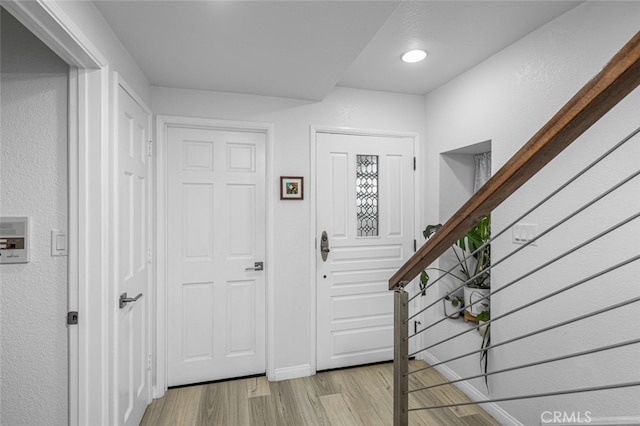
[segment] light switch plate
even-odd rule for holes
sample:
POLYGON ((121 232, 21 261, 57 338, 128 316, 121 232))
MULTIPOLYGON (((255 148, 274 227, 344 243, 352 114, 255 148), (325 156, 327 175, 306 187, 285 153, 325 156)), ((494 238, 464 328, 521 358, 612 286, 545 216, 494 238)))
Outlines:
MULTIPOLYGON (((518 223, 513 226, 512 231, 512 244, 525 244, 537 237, 537 225, 535 224, 518 223)), ((538 244, 534 242, 528 245, 534 246, 538 244)))
POLYGON ((51 229, 51 256, 68 256, 68 245, 67 236, 66 232, 54 229, 51 229))

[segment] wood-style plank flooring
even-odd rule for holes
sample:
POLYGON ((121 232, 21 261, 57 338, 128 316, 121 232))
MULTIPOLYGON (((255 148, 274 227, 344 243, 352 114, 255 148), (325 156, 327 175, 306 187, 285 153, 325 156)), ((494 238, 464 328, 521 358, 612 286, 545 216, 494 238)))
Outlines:
MULTIPOLYGON (((141 425, 165 425, 249 426, 260 425, 276 426, 341 425, 389 426, 393 424, 392 409, 392 363, 385 363, 360 367, 320 372, 314 376, 278 382, 268 382, 265 377, 249 378, 171 389, 160 399, 154 401, 147 409, 141 425)), ((477 405, 410 412, 410 425, 482 426, 500 425, 477 405)), ((447 385, 420 392, 411 393, 409 408, 468 401, 467 397, 453 385, 447 385)), ((411 376, 410 389, 447 381, 433 369, 427 369, 411 376)), ((416 370, 427 365, 422 361, 411 361, 410 370, 416 370)))

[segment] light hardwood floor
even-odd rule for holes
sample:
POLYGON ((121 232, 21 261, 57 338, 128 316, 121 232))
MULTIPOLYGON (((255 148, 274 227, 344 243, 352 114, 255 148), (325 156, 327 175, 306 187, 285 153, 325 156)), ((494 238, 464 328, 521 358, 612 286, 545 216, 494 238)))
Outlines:
MULTIPOLYGON (((392 363, 386 363, 360 367, 321 372, 314 376, 278 382, 268 382, 265 377, 249 378, 170 389, 162 399, 156 400, 148 407, 141 425, 176 425, 243 426, 266 425, 271 426, 344 425, 387 426, 393 424, 392 411, 392 363)), ((410 425, 442 425, 450 426, 463 425, 476 426, 500 425, 477 405, 410 412, 410 425)), ((411 393, 409 408, 468 401, 467 397, 451 384, 421 392, 411 393)), ((444 378, 432 368, 411 376, 410 388, 443 382, 444 378)), ((414 370, 427 365, 422 361, 412 361, 410 368, 414 370)))

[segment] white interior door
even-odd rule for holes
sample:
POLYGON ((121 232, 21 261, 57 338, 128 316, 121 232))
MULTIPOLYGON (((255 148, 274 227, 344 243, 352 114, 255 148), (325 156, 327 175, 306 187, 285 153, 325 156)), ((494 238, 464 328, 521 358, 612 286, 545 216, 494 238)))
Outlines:
POLYGON ((265 373, 265 337, 266 327, 265 304, 265 271, 256 265, 265 259, 265 133, 170 127, 167 134, 168 152, 168 202, 168 385, 172 386, 261 373, 265 373))
POLYGON ((388 360, 393 358, 393 294, 388 289, 388 279, 413 254, 414 234, 414 172, 413 165, 414 147, 412 138, 318 133, 316 142, 317 230, 317 369, 321 370, 388 360), (323 232, 328 239, 323 243, 323 232))
POLYGON ((150 115, 122 86, 118 84, 117 97, 117 192, 115 227, 116 266, 115 321, 114 389, 116 425, 138 425, 151 399, 149 340, 150 277, 151 270, 149 262, 150 238, 149 211, 151 191, 151 166, 148 155, 150 115))

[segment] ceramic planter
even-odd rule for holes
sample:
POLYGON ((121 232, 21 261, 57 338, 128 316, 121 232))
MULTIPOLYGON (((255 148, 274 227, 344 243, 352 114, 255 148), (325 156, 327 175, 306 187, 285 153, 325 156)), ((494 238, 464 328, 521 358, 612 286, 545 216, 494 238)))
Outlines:
POLYGON ((490 294, 490 289, 483 289, 471 288, 464 286, 464 303, 466 312, 475 318, 480 312, 488 310, 489 304, 489 299, 481 300, 490 294))
POLYGON ((453 298, 449 300, 443 299, 444 311, 446 317, 451 318, 458 318, 463 310, 463 304, 457 299, 453 298), (454 300, 458 302, 456 306, 453 305, 454 300))

